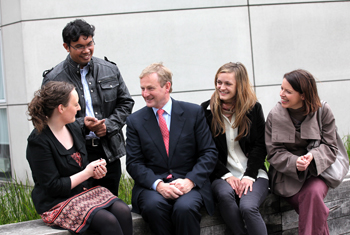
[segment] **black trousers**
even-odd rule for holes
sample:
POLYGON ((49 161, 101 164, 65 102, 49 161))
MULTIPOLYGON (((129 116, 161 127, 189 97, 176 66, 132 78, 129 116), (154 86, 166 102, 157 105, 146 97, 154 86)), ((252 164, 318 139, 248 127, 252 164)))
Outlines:
POLYGON ((201 219, 200 208, 204 205, 202 197, 197 188, 193 188, 189 193, 185 194, 174 200, 167 200, 160 194, 152 189, 145 189, 139 194, 138 203, 143 218, 149 225, 153 233, 157 235, 200 235, 200 223, 201 219))
POLYGON ((108 162, 107 158, 101 144, 95 147, 94 147, 90 145, 86 145, 87 150, 88 154, 88 158, 89 162, 91 162, 97 160, 101 158, 105 159, 107 163, 107 173, 105 177, 101 179, 93 179, 93 186, 97 186, 98 185, 102 186, 110 190, 114 195, 118 196, 118 194, 119 184, 121 176, 121 166, 120 159, 116 159, 116 160, 112 162, 108 162))

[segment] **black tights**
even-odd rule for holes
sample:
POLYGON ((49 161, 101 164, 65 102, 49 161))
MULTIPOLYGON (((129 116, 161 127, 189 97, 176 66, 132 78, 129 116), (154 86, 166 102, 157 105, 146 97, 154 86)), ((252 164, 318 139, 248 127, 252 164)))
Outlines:
POLYGON ((118 199, 117 201, 113 203, 110 207, 100 210, 94 215, 90 224, 89 229, 93 230, 97 232, 101 235, 132 235, 133 233, 132 225, 132 221, 130 209, 122 200, 118 199))

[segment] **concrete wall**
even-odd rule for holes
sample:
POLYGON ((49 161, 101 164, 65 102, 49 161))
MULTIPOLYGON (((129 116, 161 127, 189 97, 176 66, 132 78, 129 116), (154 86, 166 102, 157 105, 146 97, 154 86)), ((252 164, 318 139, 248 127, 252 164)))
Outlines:
POLYGON ((284 73, 299 68, 307 69, 317 78, 320 97, 331 105, 341 135, 350 134, 348 95, 347 91, 350 84, 350 1, 244 0, 219 0, 169 1, 103 0, 99 1, 81 0, 72 1, 68 0, 53 1, 37 0, 0 0, 1 29, 5 83, 6 102, 0 105, 7 108, 10 133, 10 147, 13 171, 20 178, 25 178, 26 172, 30 173, 25 157, 26 139, 32 129, 32 125, 25 118, 26 105, 32 98, 34 91, 40 87, 43 71, 52 67, 64 59, 67 54, 62 45, 61 32, 66 23, 77 18, 82 18, 96 26, 95 45, 95 56, 100 57, 106 56, 117 63, 128 86, 136 102, 134 111, 145 105, 140 93, 138 74, 150 63, 162 61, 174 73, 173 98, 198 103, 210 98, 214 85, 213 81, 216 70, 223 64, 230 61, 243 63, 247 68, 252 82, 256 88, 257 95, 264 108, 265 117, 279 99, 280 86, 284 73))

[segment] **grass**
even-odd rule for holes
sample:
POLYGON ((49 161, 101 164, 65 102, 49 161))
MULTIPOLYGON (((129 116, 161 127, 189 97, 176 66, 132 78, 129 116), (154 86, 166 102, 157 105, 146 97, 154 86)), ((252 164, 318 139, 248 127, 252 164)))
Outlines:
POLYGON ((343 142, 345 147, 347 151, 347 153, 349 157, 349 163, 350 161, 350 135, 345 136, 343 138, 343 142))
MULTIPOLYGON (((31 198, 31 193, 33 188, 30 184, 28 178, 24 184, 16 178, 15 175, 14 179, 5 181, 1 183, 0 188, 0 225, 1 225, 38 219, 42 218, 37 213, 31 198)), ((134 183, 132 179, 123 174, 121 177, 119 188, 119 198, 129 205, 131 202, 131 191, 134 183)), ((9 179, 12 177, 8 176, 7 179, 9 179)))
POLYGON ((269 169, 270 163, 268 162, 266 158, 265 159, 265 160, 264 164, 266 168, 267 172, 269 169))
POLYGON ((134 182, 132 178, 124 174, 122 174, 119 186, 118 197, 123 200, 126 204, 130 205, 131 203, 132 187, 133 189, 134 182))
POLYGON ((38 219, 40 218, 36 211, 32 201, 31 196, 32 187, 27 185, 30 185, 28 180, 24 183, 17 180, 15 175, 14 179, 3 182, 1 186, 0 191, 1 196, 0 199, 0 225, 11 223, 14 223, 31 220, 38 219))

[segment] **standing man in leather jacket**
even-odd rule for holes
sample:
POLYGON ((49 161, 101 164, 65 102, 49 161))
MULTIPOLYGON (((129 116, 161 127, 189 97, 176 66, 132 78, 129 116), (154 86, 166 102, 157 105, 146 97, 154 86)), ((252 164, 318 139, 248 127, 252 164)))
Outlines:
POLYGON ((43 75, 43 85, 49 81, 64 81, 72 83, 78 92, 81 109, 76 115, 76 119, 86 134, 86 145, 89 162, 102 158, 106 159, 107 165, 107 176, 98 180, 94 179, 93 185, 100 185, 107 188, 117 196, 121 172, 120 158, 125 155, 125 142, 122 129, 126 121, 127 116, 131 114, 134 103, 125 84, 118 68, 115 63, 108 61, 105 56, 105 60, 93 57, 94 47, 94 33, 95 27, 80 19, 77 19, 68 23, 62 32, 63 40, 63 46, 69 54, 66 59, 50 70, 46 70, 43 75))

